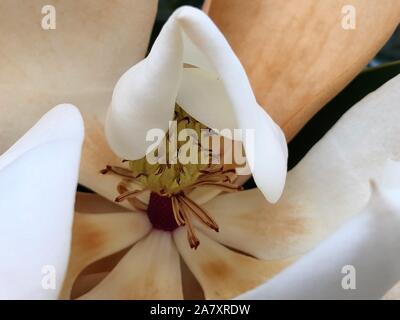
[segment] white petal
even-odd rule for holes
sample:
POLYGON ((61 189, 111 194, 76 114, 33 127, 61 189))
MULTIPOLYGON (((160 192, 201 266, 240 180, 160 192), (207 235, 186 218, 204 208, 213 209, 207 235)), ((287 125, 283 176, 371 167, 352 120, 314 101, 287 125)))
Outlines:
MULTIPOLYGON (((269 201, 275 202, 279 199, 285 183, 286 173, 287 148, 283 133, 263 109, 257 104, 248 79, 244 70, 238 59, 223 36, 207 16, 199 11, 183 7, 179 13, 179 20, 182 28, 196 46, 202 51, 216 71, 217 75, 226 91, 226 99, 231 102, 231 114, 224 117, 227 121, 224 127, 228 129, 233 115, 236 120, 236 127, 244 130, 250 130, 254 132, 254 142, 244 143, 247 157, 256 183, 269 201)), ((207 122, 209 113, 219 107, 221 93, 216 95, 215 103, 211 105, 200 105, 196 108, 197 119, 212 128, 219 123, 207 122)), ((195 91, 191 95, 192 99, 202 99, 203 95, 197 95, 195 91)), ((181 105, 185 109, 190 109, 190 105, 181 105)))
POLYGON ((275 207, 270 208, 278 213, 287 206, 293 207, 297 210, 322 215, 323 222, 332 231, 342 224, 348 217, 357 213, 364 207, 370 197, 369 179, 377 179, 382 176, 383 170, 388 159, 400 159, 400 109, 398 103, 400 99, 400 76, 397 76, 353 106, 335 125, 310 151, 294 169, 289 172, 287 183, 283 197, 275 207))
POLYGON ((332 236, 322 243, 315 249, 267 283, 253 290, 238 297, 240 299, 379 299, 400 280, 400 259, 398 253, 400 249, 400 189, 378 189, 374 187, 371 199, 367 206, 354 218, 340 229, 332 236), (353 277, 354 289, 346 289, 342 286, 351 283, 350 277, 353 277))
POLYGON ((184 45, 184 49, 183 58, 184 63, 191 65, 196 66, 209 71, 215 72, 215 70, 208 59, 196 46, 188 36, 183 31, 182 36, 184 45))
POLYGON ((183 299, 179 256, 172 240, 170 233, 154 230, 145 238, 133 246, 130 250, 100 284, 83 296, 82 299, 183 299))
POLYGON ((168 127, 168 121, 172 119, 175 100, 198 120, 212 128, 234 128, 252 131, 255 141, 244 141, 247 158, 257 184, 269 201, 276 202, 282 193, 286 176, 287 148, 283 133, 268 115, 257 103, 244 69, 223 36, 209 18, 202 11, 188 7, 184 7, 179 9, 170 17, 147 58, 129 70, 122 77, 115 88, 112 103, 106 122, 106 134, 111 147, 120 157, 131 159, 143 157, 152 141, 146 142, 146 133, 151 129, 157 128, 165 131, 168 127), (182 79, 183 62, 193 63, 203 70, 190 69, 185 71, 182 79))
POLYGON ((232 106, 223 84, 216 74, 204 70, 199 68, 184 68, 182 76, 182 80, 177 99, 177 103, 185 109, 192 116, 212 128, 220 130, 225 128, 232 129, 237 128, 237 122, 234 114, 232 111, 232 106))
POLYGON ((182 71, 183 46, 181 34, 174 18, 170 18, 161 31, 148 57, 129 69, 119 80, 114 90, 112 101, 106 120, 106 137, 113 151, 122 158, 131 160, 143 157, 152 141, 146 141, 146 134, 151 129, 160 129, 166 132, 174 114, 175 102, 182 71))
POLYGON ((57 297, 61 287, 67 265, 70 245, 73 211, 78 175, 80 152, 83 139, 83 122, 78 110, 70 105, 60 105, 50 111, 8 151, 0 159, 0 253, 1 257, 0 272, 0 299, 48 299, 57 297), (46 279, 51 279, 55 270, 55 289, 46 289, 46 279))

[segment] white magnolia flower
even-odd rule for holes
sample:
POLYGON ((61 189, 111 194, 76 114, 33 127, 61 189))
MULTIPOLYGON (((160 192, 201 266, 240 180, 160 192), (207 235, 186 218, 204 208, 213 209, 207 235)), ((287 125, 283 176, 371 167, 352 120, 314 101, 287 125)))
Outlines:
MULTIPOLYGON (((346 219, 360 211, 369 199, 369 179, 378 177, 388 158, 398 158, 398 128, 394 125, 398 118, 397 111, 393 103, 398 96, 399 79, 394 80, 350 110, 326 136, 288 176, 287 187, 281 199, 275 204, 269 204, 264 197, 275 193, 269 184, 275 182, 279 187, 280 179, 269 180, 267 175, 259 175, 256 181, 264 192, 257 189, 221 195, 218 186, 189 188, 184 190, 184 200, 173 194, 157 194, 152 188, 164 183, 159 168, 142 168, 143 160, 132 161, 146 154, 145 131, 155 125, 167 130, 169 121, 173 116, 175 102, 190 115, 188 127, 200 117, 208 121, 222 121, 218 128, 224 124, 223 113, 219 119, 214 101, 224 102, 226 118, 234 116, 230 127, 234 127, 253 112, 260 118, 267 130, 267 141, 276 139, 271 151, 279 155, 275 160, 285 156, 277 128, 264 112, 257 112, 258 105, 252 105, 248 114, 235 114, 244 98, 233 89, 242 88, 244 97, 251 96, 247 80, 240 65, 219 32, 205 15, 194 9, 184 8, 177 11, 168 22, 148 57, 123 75, 115 89, 106 127, 110 144, 122 158, 130 159, 128 167, 109 166, 103 173, 112 171, 118 175, 106 174, 103 190, 111 185, 110 181, 120 176, 118 201, 128 199, 132 205, 130 212, 107 205, 106 209, 88 203, 100 199, 94 196, 89 197, 76 215, 70 269, 64 289, 64 297, 68 297, 75 282, 75 295, 86 299, 113 298, 131 299, 136 298, 181 298, 193 294, 194 289, 190 287, 186 269, 181 269, 180 255, 200 285, 206 298, 232 298, 270 279, 340 226, 346 219), (206 98, 199 94, 198 99, 207 99, 202 111, 195 101, 180 99, 182 87, 190 83, 189 91, 198 92, 204 88, 216 93, 218 87, 227 96, 209 94, 206 98), (174 196, 179 202, 192 201, 192 209, 185 212, 193 215, 182 228, 179 224, 173 201, 174 196), (121 257, 101 263, 92 264, 123 249, 121 257), (194 251, 187 242, 187 233, 199 240, 194 251), (183 63, 193 66, 189 71, 195 74, 180 82, 186 72, 183 63), (214 83, 211 87, 205 82, 197 82, 197 72, 214 83), (383 127, 372 132, 368 129, 378 120, 383 127), (85 271, 77 282, 77 277, 90 264, 92 272, 85 271), (219 232, 215 232, 213 221, 218 225, 219 232), (198 219, 192 214, 196 211, 202 218, 198 219), (207 61, 219 61, 216 66, 207 61), (213 114, 214 118, 210 117, 205 110, 213 114), (185 52, 191 52, 186 59, 185 52)), ((255 173, 259 162, 266 155, 256 152, 255 157, 255 173)), ((328 276, 337 278, 337 274, 327 272, 328 276)), ((389 282, 394 285, 396 280, 392 277, 389 282)), ((282 290, 289 287, 282 282, 282 290)), ((337 259, 333 250, 331 258, 337 259)))
MULTIPOLYGON (((361 206, 369 196, 366 176, 380 177, 380 188, 374 187, 373 196, 364 210, 331 237, 286 270, 264 285, 238 298, 380 298, 399 278, 399 260, 393 252, 398 251, 400 219, 399 186, 400 163, 383 161, 387 155, 399 157, 398 150, 390 151, 398 143, 398 129, 392 124, 398 120, 398 109, 392 102, 399 98, 400 78, 397 77, 375 93, 366 98, 346 114, 327 135, 288 176, 288 184, 293 186, 282 206, 295 208, 300 228, 305 216, 313 222, 309 226, 324 226, 330 229, 329 222, 336 225, 335 209, 331 205, 333 196, 336 200, 336 205, 346 216, 353 208, 350 199, 354 200, 356 206, 361 206), (340 289, 343 264, 355 266, 357 271, 357 291, 340 289), (324 196, 299 206, 297 187, 306 194, 324 196), (353 128, 356 139, 344 146, 338 143, 353 128), (326 184, 322 178, 333 174, 337 175, 333 186, 326 184), (321 170, 317 173, 309 167, 323 159, 321 170), (377 120, 383 127, 371 132, 371 125, 377 120), (360 144, 360 138, 365 139, 366 144, 355 149, 353 147, 360 144), (308 216, 312 209, 315 216, 308 216)), ((79 155, 83 132, 82 121, 76 109, 70 106, 59 106, 49 113, 0 159, 0 187, 2 192, 1 211, 9 213, 1 231, 2 257, 6 256, 1 267, 2 298, 56 298, 58 290, 45 290, 41 285, 43 266, 54 266, 57 272, 56 288, 60 287, 68 256, 70 231, 79 155)), ((257 262, 253 259, 236 253, 202 236, 207 246, 199 246, 199 255, 182 244, 182 250, 192 263, 194 273, 208 294, 237 287, 235 281, 245 281, 249 274, 241 274, 242 266, 249 272, 276 273, 282 261, 257 262), (227 277, 222 273, 212 278, 203 267, 210 262, 219 263, 235 272, 227 277)), ((113 279, 115 283, 108 281, 111 288, 104 287, 107 281, 102 282, 103 294, 119 287, 126 298, 128 293, 141 295, 154 289, 147 280, 161 280, 155 284, 155 288, 164 289, 166 279, 176 279, 176 270, 153 264, 154 260, 165 263, 171 259, 171 247, 166 233, 156 232, 133 247, 129 262, 136 259, 138 264, 125 264, 126 270, 113 279), (129 280, 134 272, 135 281, 122 284, 119 280, 129 280)), ((79 219, 74 223, 82 223, 79 245, 93 250, 87 257, 108 253, 118 244, 127 243, 133 229, 142 229, 149 225, 140 215, 123 213, 88 215, 83 219, 79 219)), ((222 196, 210 202, 209 209, 219 217, 226 217, 233 220, 230 226, 239 229, 243 226, 243 218, 265 215, 270 220, 269 227, 276 232, 286 229, 278 225, 293 219, 293 210, 282 217, 273 213, 274 206, 268 206, 256 189, 238 193, 242 198, 234 201, 230 195, 222 196), (253 214, 244 208, 246 198, 265 203, 260 213, 256 207, 253 214), (225 211, 228 202, 231 214, 225 211)), ((286 244, 274 244, 286 250, 288 242, 286 238, 286 244)), ((252 240, 263 240, 258 233, 252 240)), ((167 281, 167 288, 178 284, 167 281)), ((296 244, 304 235, 297 234, 296 244)), ((242 230, 250 236, 248 227, 242 230)), ((174 238, 182 238, 178 231, 174 238)), ((102 204, 103 210, 111 208, 102 204)))
POLYGON ((77 109, 70 105, 59 105, 49 112, 13 146, 0 157, 0 216, 2 221, 0 225, 0 299, 52 299, 57 298, 61 289, 69 257, 73 214, 81 147, 83 140, 83 121, 77 109))
MULTIPOLYGON (((370 196, 369 179, 379 180, 388 158, 399 159, 399 114, 394 102, 400 98, 400 77, 396 78, 352 108, 288 175, 286 189, 277 204, 266 202, 265 197, 274 202, 281 194, 286 173, 286 146, 280 130, 256 103, 243 68, 221 34, 204 14, 194 9, 184 8, 177 11, 169 20, 148 57, 124 74, 115 88, 106 128, 110 145, 120 158, 110 153, 104 138, 103 127, 94 108, 84 115, 88 128, 84 149, 80 181, 108 199, 128 200, 116 205, 96 195, 78 195, 74 224, 71 257, 61 297, 79 296, 83 298, 175 298, 192 297, 202 291, 206 298, 233 298, 267 281, 264 285, 239 298, 294 297, 292 291, 302 297, 347 298, 351 293, 337 290, 338 273, 342 263, 354 264, 361 273, 359 296, 356 291, 352 297, 379 297, 398 280, 396 256, 390 253, 398 251, 398 203, 392 199, 399 191, 380 186, 381 192, 370 207, 332 237, 286 270, 281 271, 303 254, 308 252, 366 205, 370 196), (182 194, 172 196, 190 217, 181 226, 172 202, 152 189, 171 185, 168 179, 158 183, 159 172, 152 167, 141 168, 142 160, 134 160, 145 155, 147 145, 144 138, 146 130, 154 128, 166 129, 174 114, 175 102, 182 107, 176 117, 184 117, 188 126, 200 127, 198 120, 208 127, 256 129, 257 133, 254 154, 245 146, 259 189, 221 194, 221 190, 236 189, 241 182, 232 171, 208 172, 194 175, 203 185, 190 180, 182 194), (379 211, 388 209, 377 230, 371 228, 368 220, 378 220, 372 211, 379 211), (95 175, 105 164, 111 164, 108 170, 120 174, 95 175), (373 273, 380 268, 387 268, 390 277, 379 278, 373 273), (343 249, 343 240, 350 232, 354 241, 343 249), (123 157, 132 160, 122 168, 115 166, 123 157), (188 230, 192 240, 197 238, 194 251, 187 242, 188 230), (319 272, 311 274, 314 260, 319 272), (298 275, 304 273, 308 282, 304 283, 298 275), (148 174, 145 178, 138 177, 137 172, 148 174), (326 263, 326 256, 336 263, 326 263), (130 188, 141 191, 129 194, 130 188)), ((15 296, 42 297, 59 293, 37 293, 31 290, 29 285, 15 288, 15 296), (33 295, 21 294, 25 289, 33 295)), ((33 245, 28 252, 36 254, 34 266, 43 264, 42 251, 48 244, 33 245)), ((52 242, 68 244, 68 233, 60 229, 52 242)), ((47 179, 36 178, 35 193, 45 189, 47 179)), ((15 260, 26 261, 25 253, 9 258, 11 266, 15 260)), ((68 201, 59 212, 72 207, 71 193, 65 196, 68 201)), ((62 273, 66 258, 53 262, 62 273)), ((13 219, 19 215, 11 214, 9 225, 21 226, 21 222, 13 219)), ((58 170, 50 176, 58 183, 63 171, 58 170)), ((15 239, 17 232, 4 233, 5 239, 15 239)), ((35 287, 36 269, 28 269, 35 287)), ((61 119, 53 122, 67 133, 61 119)), ((60 151, 50 165, 59 165, 60 151)), ((24 185, 19 183, 12 191, 24 189, 24 185)), ((59 227, 71 228, 69 220, 59 227)), ((49 195, 59 190, 52 185, 49 195)), ((39 163, 49 165, 41 155, 39 163)), ((67 253, 68 247, 56 251, 67 253)), ((66 159, 77 167, 77 161, 66 159)), ((393 164, 390 174, 398 168, 393 164)), ((10 297, 8 290, 3 297, 10 297)), ((22 167, 29 168, 30 162, 22 167)))

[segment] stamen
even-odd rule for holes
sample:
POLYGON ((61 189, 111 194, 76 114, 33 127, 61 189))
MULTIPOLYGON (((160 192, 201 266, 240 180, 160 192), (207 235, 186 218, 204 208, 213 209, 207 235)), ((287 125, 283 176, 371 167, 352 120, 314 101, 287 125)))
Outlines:
POLYGON ((193 213, 205 224, 209 227, 217 232, 219 232, 219 228, 217 224, 205 210, 198 205, 192 200, 184 195, 183 195, 178 198, 183 205, 184 206, 185 206, 193 213))
POLYGON ((206 181, 203 181, 193 184, 193 187, 206 186, 212 186, 224 190, 222 191, 230 192, 234 192, 243 190, 242 186, 237 185, 227 182, 222 182, 206 181))
POLYGON ((187 236, 190 247, 190 248, 195 249, 199 246, 200 242, 197 237, 194 230, 191 220, 189 217, 187 211, 186 213, 186 208, 182 207, 181 206, 184 218, 187 224, 187 236))
POLYGON ((171 197, 172 202, 172 206, 174 215, 174 217, 178 225, 181 226, 185 225, 185 220, 180 209, 179 203, 177 198, 175 197, 171 197))
MULTIPOLYGON (((136 197, 133 196, 127 199, 132 206, 139 211, 146 212, 147 212, 148 208, 148 205, 136 197)), ((117 189, 117 190, 119 194, 123 194, 127 192, 128 190, 123 180, 118 184, 117 189)))
POLYGON ((209 167, 209 168, 201 170, 199 170, 199 172, 205 175, 213 174, 221 172, 221 168, 219 168, 209 167))
MULTIPOLYGON (((167 132, 165 138, 168 148, 161 154, 157 148, 154 155, 160 160, 168 160, 166 163, 158 160, 158 164, 150 164, 145 157, 135 160, 122 160, 122 162, 129 162, 129 167, 123 167, 107 165, 105 169, 101 170, 102 174, 112 173, 123 178, 117 187, 119 195, 115 199, 116 203, 126 200, 136 209, 146 213, 153 228, 168 232, 172 232, 181 226, 185 226, 187 230, 187 236, 190 247, 195 249, 199 246, 200 242, 196 235, 196 231, 193 220, 195 215, 204 225, 219 233, 219 226, 209 213, 201 206, 186 195, 197 187, 210 186, 226 192, 235 192, 243 189, 240 185, 235 184, 237 177, 234 164, 222 164, 223 153, 220 148, 219 153, 210 148, 210 143, 203 145, 196 134, 191 135, 195 150, 201 158, 208 157, 209 163, 189 164, 182 164, 179 160, 180 152, 185 152, 181 143, 174 143, 175 132, 167 132), (144 192, 150 192, 149 204, 144 202, 138 196, 144 192), (174 151, 170 150, 172 145, 174 151)), ((191 129, 198 133, 207 127, 193 118, 176 104, 175 119, 178 123, 178 130, 191 129)), ((209 136, 217 134, 209 128, 209 136)))
POLYGON ((123 177, 130 179, 136 179, 145 174, 140 174, 136 176, 133 174, 131 170, 127 169, 122 167, 114 166, 107 165, 105 169, 100 170, 100 173, 104 175, 110 172, 123 177))
POLYGON ((203 181, 212 182, 220 182, 220 181, 224 182, 228 182, 232 184, 233 184, 233 182, 236 178, 237 177, 236 174, 229 171, 225 171, 227 172, 218 173, 220 172, 215 173, 207 174, 201 176, 195 181, 198 182, 205 182, 203 181))
POLYGON ((141 189, 143 190, 139 190, 127 191, 123 193, 116 197, 114 201, 116 202, 120 202, 127 198, 134 197, 135 197, 140 194, 148 190, 146 189, 141 189))
POLYGON ((165 166, 161 165, 157 168, 157 169, 154 174, 157 175, 159 175, 163 173, 165 169, 165 166))
POLYGON ((179 122, 183 122, 186 121, 188 125, 190 122, 190 118, 187 116, 183 117, 179 122))

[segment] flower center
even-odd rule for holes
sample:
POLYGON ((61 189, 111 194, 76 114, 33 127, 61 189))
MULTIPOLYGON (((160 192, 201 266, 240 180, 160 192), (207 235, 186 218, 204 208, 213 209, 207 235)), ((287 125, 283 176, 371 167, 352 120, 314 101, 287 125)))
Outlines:
POLYGON ((161 196, 156 193, 152 192, 150 196, 149 205, 148 203, 147 213, 148 217, 154 228, 165 231, 173 231, 179 227, 179 226, 175 218, 173 208, 172 201, 171 197, 161 196))
MULTIPOLYGON (((114 201, 119 202, 126 200, 138 210, 146 213, 154 228, 170 232, 180 227, 186 226, 188 241, 191 248, 197 248, 200 242, 197 238, 192 219, 195 218, 218 233, 219 228, 216 222, 207 211, 190 198, 189 194, 194 189, 201 186, 212 186, 226 192, 233 192, 241 190, 241 186, 235 185, 236 174, 234 169, 228 169, 222 164, 212 164, 211 158, 219 157, 221 161, 220 148, 216 154, 208 146, 204 147, 198 139, 194 139, 185 142, 195 147, 195 153, 200 157, 205 154, 210 161, 203 163, 183 163, 179 160, 170 162, 183 150, 187 150, 182 142, 172 142, 170 129, 165 138, 164 155, 167 159, 167 163, 149 163, 147 156, 138 160, 128 160, 129 168, 107 165, 105 169, 101 170, 101 174, 114 173, 122 178, 117 187, 119 195, 114 201), (140 197, 142 193, 150 191, 150 200, 146 204, 140 197), (171 149, 171 143, 175 143, 171 149)), ((202 129, 211 130, 194 119, 177 106, 175 113, 175 118, 177 125, 177 134, 186 129, 190 129, 198 135, 202 129)), ((154 156, 161 156, 158 149, 154 156)))
POLYGON ((212 157, 220 157, 218 149, 214 154, 211 148, 212 134, 212 130, 208 128, 193 118, 176 104, 175 112, 175 116, 170 129, 159 146, 145 157, 137 160, 128 160, 129 168, 136 177, 136 181, 146 188, 156 193, 170 195, 177 193, 194 184, 201 174, 201 171, 208 168, 211 163, 212 157), (203 142, 207 141, 207 146, 202 145, 201 137, 207 135, 203 142), (191 157, 191 162, 185 163, 181 161, 185 156, 188 161, 191 157))

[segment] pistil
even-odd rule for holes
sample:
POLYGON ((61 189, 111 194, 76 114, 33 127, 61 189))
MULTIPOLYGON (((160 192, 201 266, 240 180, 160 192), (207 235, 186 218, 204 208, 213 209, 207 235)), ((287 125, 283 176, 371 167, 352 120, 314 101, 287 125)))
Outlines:
POLYGON ((135 177, 127 173, 125 168, 112 166, 108 166, 100 172, 103 174, 112 173, 122 177, 122 179, 117 188, 119 193, 115 200, 117 202, 127 200, 138 210, 147 213, 148 217, 154 228, 171 232, 180 227, 186 226, 187 230, 187 236, 190 247, 195 249, 199 246, 200 242, 197 237, 193 222, 194 217, 198 218, 203 224, 215 231, 219 233, 219 227, 217 223, 207 211, 190 198, 187 194, 194 188, 201 186, 212 186, 226 192, 238 191, 242 188, 234 183, 236 176, 233 170, 225 170, 221 167, 217 168, 215 167, 208 171, 203 170, 197 182, 193 184, 190 188, 186 188, 177 193, 171 194, 161 194, 154 192, 146 188, 133 190, 129 190, 128 187, 131 182, 135 182, 135 177), (146 191, 150 191, 150 199, 147 205, 137 197, 146 191))

